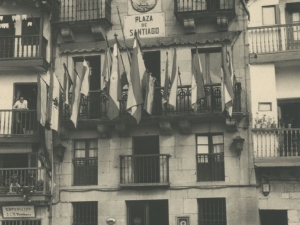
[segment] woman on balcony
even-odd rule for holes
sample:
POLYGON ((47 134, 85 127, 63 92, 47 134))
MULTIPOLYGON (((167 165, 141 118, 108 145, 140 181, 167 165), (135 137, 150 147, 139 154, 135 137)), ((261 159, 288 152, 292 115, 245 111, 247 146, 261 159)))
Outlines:
POLYGON ((13 113, 16 115, 12 118, 15 118, 15 123, 13 127, 13 134, 21 134, 21 133, 25 134, 26 122, 27 113, 22 110, 28 110, 28 103, 26 99, 25 101, 23 96, 20 96, 19 98, 13 106, 13 109, 17 109, 22 111, 13 113))

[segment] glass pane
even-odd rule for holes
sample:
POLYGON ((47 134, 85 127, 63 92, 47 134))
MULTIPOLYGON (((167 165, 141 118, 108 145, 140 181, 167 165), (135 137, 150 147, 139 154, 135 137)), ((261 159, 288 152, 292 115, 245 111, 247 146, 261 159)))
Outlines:
POLYGON ((93 149, 95 150, 89 150, 89 155, 90 159, 92 157, 98 157, 98 149, 93 149))
POLYGON ((98 140, 90 140, 89 143, 89 149, 96 148, 98 148, 98 140))
POLYGON ((215 53, 210 53, 209 56, 210 75, 212 83, 220 83, 221 81, 221 53, 219 52, 215 53))
POLYGON ((200 154, 208 154, 209 153, 209 149, 208 145, 198 145, 197 148, 197 153, 200 154))
POLYGON ((75 158, 84 158, 85 156, 85 150, 76 150, 75 153, 75 158))
POLYGON ((212 136, 213 145, 214 144, 223 144, 223 135, 214 135, 216 136, 212 136))
POLYGON ((292 21, 295 22, 299 22, 299 13, 298 12, 296 13, 292 13, 292 21))
POLYGON ((261 8, 263 9, 263 25, 274 25, 275 23, 275 7, 273 6, 269 6, 271 7, 265 7, 261 8))
POLYGON ((75 149, 85 149, 85 141, 75 141, 74 146, 75 149))
POLYGON ((197 144, 208 144, 208 137, 206 136, 197 136, 197 144))
POLYGON ((213 153, 220 153, 224 152, 223 145, 214 145, 213 148, 213 153))

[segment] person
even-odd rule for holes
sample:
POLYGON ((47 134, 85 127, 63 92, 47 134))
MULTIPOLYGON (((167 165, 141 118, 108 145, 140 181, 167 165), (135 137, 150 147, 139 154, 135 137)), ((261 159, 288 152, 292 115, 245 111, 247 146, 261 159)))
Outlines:
MULTIPOLYGON (((21 133, 25 134, 26 122, 27 113, 25 112, 13 112, 15 115, 15 123, 13 126, 13 132, 17 134, 21 134, 21 133)), ((28 109, 28 104, 27 99, 26 101, 22 95, 21 97, 20 95, 19 100, 17 100, 13 106, 13 109, 24 110, 28 109)))

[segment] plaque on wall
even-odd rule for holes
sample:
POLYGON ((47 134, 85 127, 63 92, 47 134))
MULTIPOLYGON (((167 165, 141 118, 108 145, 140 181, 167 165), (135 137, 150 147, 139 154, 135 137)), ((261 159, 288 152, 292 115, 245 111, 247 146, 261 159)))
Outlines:
POLYGON ((31 218, 35 217, 35 210, 34 206, 2 206, 2 210, 3 218, 31 218))

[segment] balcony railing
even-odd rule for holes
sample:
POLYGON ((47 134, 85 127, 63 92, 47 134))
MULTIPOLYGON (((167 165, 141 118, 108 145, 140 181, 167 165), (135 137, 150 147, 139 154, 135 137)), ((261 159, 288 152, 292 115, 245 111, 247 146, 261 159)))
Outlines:
POLYGON ((25 219, 27 220, 4 220, 0 221, 0 225, 40 225, 42 224, 40 219, 29 219, 31 220, 25 219))
POLYGON ((69 22, 78 21, 93 20, 105 18, 109 21, 111 20, 111 0, 61 0, 60 3, 56 3, 55 7, 56 9, 54 13, 54 22, 69 22))
POLYGON ((49 192, 49 178, 46 172, 46 168, 0 168, 0 194, 23 194, 21 195, 28 194, 45 194, 49 192))
POLYGON ((224 166, 224 153, 212 153, 208 154, 197 154, 197 180, 200 181, 224 181, 225 177, 224 166))
POLYGON ((248 28, 249 36, 250 51, 253 53, 267 53, 283 51, 300 49, 300 24, 286 24, 282 25, 276 25, 268 26, 254 27, 248 28))
MULTIPOLYGON (((153 104, 152 116, 165 116, 184 115, 195 114, 191 106, 191 86, 179 86, 177 93, 177 107, 175 108, 169 105, 165 105, 163 102, 163 87, 159 87, 155 89, 153 104)), ((82 100, 79 116, 79 118, 84 119, 98 119, 107 118, 108 101, 108 97, 105 93, 101 92, 90 92, 87 98, 83 97, 82 100)), ((205 85, 205 93, 206 97, 198 101, 197 113, 217 113, 222 111, 221 109, 222 107, 221 88, 220 84, 213 84, 209 85, 205 85)), ((233 111, 236 112, 241 112, 241 84, 237 83, 235 87, 235 97, 233 111)), ((123 99, 120 103, 120 117, 128 117, 129 115, 126 110, 127 98, 127 90, 123 90, 123 99)), ((63 118, 67 120, 70 118, 70 108, 66 107, 63 110, 63 118)))
POLYGON ((120 155, 120 184, 126 186, 126 185, 130 186, 139 185, 169 185, 169 161, 170 155, 164 154, 154 154, 152 155, 120 155))
POLYGON ((221 10, 234 9, 234 0, 211 0, 207 1, 203 0, 196 1, 192 0, 174 0, 175 10, 175 12, 182 12, 201 11, 216 11, 221 10))
POLYGON ((96 158, 89 158, 87 159, 75 159, 73 160, 74 170, 74 185, 97 185, 98 183, 98 159, 96 158))
POLYGON ((37 121, 37 111, 35 110, 0 110, 0 136, 25 136, 23 135, 37 136, 38 134, 38 127, 39 125, 37 121))
POLYGON ((40 43, 40 36, 38 35, 17 35, 13 36, 8 36, 0 37, 0 61, 1 59, 12 58, 33 58, 35 57, 46 58, 46 52, 47 42, 48 42, 43 36, 42 41, 41 45, 40 43))
POLYGON ((279 129, 253 129, 253 140, 254 154, 256 158, 267 157, 300 157, 300 128, 281 128, 279 129))

